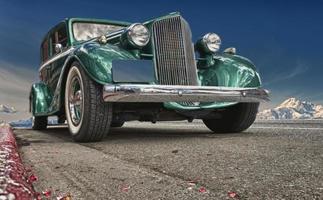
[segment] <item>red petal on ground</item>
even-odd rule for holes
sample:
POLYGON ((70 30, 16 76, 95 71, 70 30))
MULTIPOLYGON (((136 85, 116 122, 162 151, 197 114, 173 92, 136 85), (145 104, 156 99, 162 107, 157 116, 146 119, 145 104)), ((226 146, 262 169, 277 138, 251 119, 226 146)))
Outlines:
POLYGON ((57 196, 56 199, 59 200, 72 200, 71 195, 70 194, 64 195, 60 194, 62 195, 57 196))
POLYGON ((231 198, 237 198, 238 196, 236 192, 228 192, 228 196, 231 198))
POLYGON ((37 192, 36 191, 35 196, 36 200, 42 200, 41 193, 37 192))
POLYGON ((31 182, 28 181, 29 177, 26 169, 23 165, 20 156, 19 157, 16 141, 12 129, 7 125, 0 125, 0 164, 1 162, 0 171, 4 172, 0 174, 0 180, 5 180, 6 184, 2 188, 1 186, 1 191, 4 191, 7 195, 7 199, 13 198, 21 200, 26 200, 33 199, 37 197, 31 182))
POLYGON ((206 188, 204 187, 200 187, 198 191, 201 193, 203 193, 207 192, 206 188))
POLYGON ((46 198, 47 196, 47 198, 51 196, 51 190, 48 189, 42 192, 42 193, 46 198))
POLYGON ((32 175, 29 176, 28 180, 31 184, 32 183, 38 180, 38 177, 32 174, 32 175))
POLYGON ((124 192, 128 192, 130 188, 130 186, 126 185, 125 185, 121 187, 121 191, 124 192))

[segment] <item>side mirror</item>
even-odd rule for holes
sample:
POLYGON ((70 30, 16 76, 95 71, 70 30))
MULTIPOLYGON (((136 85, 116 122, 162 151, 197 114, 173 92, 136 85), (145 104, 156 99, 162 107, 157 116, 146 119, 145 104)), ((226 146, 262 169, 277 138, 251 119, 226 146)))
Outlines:
POLYGON ((230 54, 234 54, 232 55, 236 54, 236 48, 232 47, 226 49, 225 48, 224 53, 230 54))
POLYGON ((63 50, 63 46, 61 44, 57 43, 56 45, 55 43, 55 51, 57 54, 62 52, 63 50))

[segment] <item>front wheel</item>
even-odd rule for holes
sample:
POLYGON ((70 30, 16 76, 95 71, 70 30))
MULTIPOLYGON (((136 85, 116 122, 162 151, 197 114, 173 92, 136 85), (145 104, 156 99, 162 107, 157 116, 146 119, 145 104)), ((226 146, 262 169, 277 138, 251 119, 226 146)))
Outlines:
POLYGON ((238 104, 225 108, 222 110, 217 111, 217 113, 221 116, 217 119, 204 119, 203 121, 206 126, 215 133, 232 133, 241 132, 247 129, 252 125, 256 118, 256 116, 258 112, 259 103, 238 103, 238 104))
POLYGON ((74 140, 78 142, 85 142, 100 141, 105 137, 109 130, 111 122, 112 116, 112 106, 108 103, 104 102, 102 96, 102 86, 90 79, 79 64, 78 62, 74 62, 68 73, 65 89, 65 109, 66 117, 70 132, 72 135, 74 140))

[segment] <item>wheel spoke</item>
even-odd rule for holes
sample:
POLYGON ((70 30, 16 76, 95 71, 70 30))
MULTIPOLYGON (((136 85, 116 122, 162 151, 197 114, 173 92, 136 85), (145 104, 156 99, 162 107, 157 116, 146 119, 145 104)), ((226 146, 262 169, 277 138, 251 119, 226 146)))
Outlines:
POLYGON ((70 115, 71 115, 71 119, 74 125, 78 125, 80 122, 82 118, 83 104, 83 92, 81 88, 81 84, 80 80, 78 76, 76 76, 72 78, 69 89, 68 94, 69 98, 68 99, 70 115))

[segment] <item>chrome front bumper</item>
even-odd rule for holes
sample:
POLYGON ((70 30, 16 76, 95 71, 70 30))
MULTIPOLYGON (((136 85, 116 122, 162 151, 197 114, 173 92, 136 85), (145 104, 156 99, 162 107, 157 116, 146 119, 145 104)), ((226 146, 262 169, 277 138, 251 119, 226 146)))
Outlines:
POLYGON ((103 90, 103 97, 104 101, 109 102, 184 102, 188 101, 195 102, 258 102, 269 101, 269 93, 267 90, 259 88, 236 88, 226 87, 204 86, 193 86, 171 85, 151 85, 129 84, 119 84, 117 85, 104 85, 103 90))

